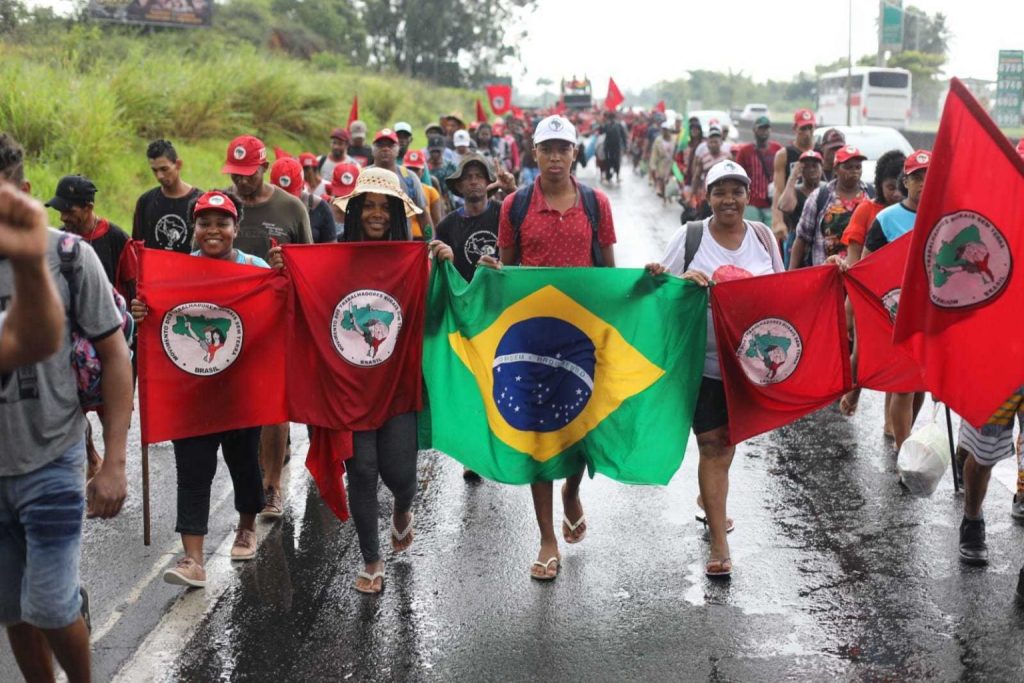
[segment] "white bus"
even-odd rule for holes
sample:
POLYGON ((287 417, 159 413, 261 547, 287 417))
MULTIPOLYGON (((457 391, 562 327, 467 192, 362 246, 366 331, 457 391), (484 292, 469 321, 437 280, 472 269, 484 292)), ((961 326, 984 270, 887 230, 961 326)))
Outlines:
POLYGON ((818 101, 817 113, 819 126, 848 125, 879 125, 905 129, 909 127, 912 104, 911 74, 908 70, 898 68, 854 67, 850 79, 850 119, 847 121, 847 70, 840 70, 819 76, 817 97, 818 101))

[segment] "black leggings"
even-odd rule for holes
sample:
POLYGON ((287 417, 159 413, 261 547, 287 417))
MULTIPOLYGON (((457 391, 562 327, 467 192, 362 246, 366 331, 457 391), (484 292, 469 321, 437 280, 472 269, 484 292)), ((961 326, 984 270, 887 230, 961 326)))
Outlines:
POLYGON ((410 510, 417 488, 417 415, 413 411, 393 417, 377 430, 354 432, 353 437, 354 456, 345 462, 348 476, 350 513, 355 524, 364 562, 371 563, 380 560, 378 530, 378 475, 394 496, 394 508, 399 514, 410 510))
POLYGON ((220 446, 233 483, 235 508, 239 513, 258 514, 265 505, 261 470, 258 459, 261 427, 253 427, 173 441, 177 471, 177 512, 176 533, 204 536, 208 533, 208 523, 212 483, 217 469, 217 451, 220 446))

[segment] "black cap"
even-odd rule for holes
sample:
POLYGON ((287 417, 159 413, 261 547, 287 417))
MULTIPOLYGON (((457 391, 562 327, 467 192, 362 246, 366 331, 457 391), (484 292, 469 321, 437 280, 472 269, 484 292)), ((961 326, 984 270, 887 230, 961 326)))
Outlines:
POLYGON ((96 186, 86 177, 77 175, 63 176, 58 182, 55 196, 44 205, 60 212, 68 211, 74 206, 81 206, 93 202, 97 191, 96 186))
POLYGON ((446 148, 446 139, 442 136, 430 136, 428 139, 428 143, 427 147, 428 151, 432 149, 442 149, 442 150, 446 148))

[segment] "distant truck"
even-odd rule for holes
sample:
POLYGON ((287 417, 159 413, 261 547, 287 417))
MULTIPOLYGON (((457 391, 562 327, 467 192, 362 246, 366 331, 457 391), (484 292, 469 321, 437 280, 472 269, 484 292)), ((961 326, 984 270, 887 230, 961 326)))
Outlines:
POLYGON ((575 75, 570 79, 562 79, 561 84, 561 98, 565 107, 572 110, 588 110, 592 108, 593 104, 591 81, 586 77, 581 80, 577 79, 575 75))

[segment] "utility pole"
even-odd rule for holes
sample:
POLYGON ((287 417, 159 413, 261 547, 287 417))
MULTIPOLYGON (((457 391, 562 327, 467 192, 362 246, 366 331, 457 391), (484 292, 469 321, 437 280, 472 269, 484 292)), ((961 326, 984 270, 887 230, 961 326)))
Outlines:
POLYGON ((851 92, 852 78, 852 0, 848 0, 848 63, 846 83, 846 108, 847 112, 846 121, 847 126, 852 125, 852 117, 851 106, 852 96, 851 92))
POLYGON ((885 51, 883 47, 884 6, 884 0, 879 0, 878 31, 878 44, 876 62, 876 67, 885 67, 885 51))

